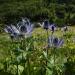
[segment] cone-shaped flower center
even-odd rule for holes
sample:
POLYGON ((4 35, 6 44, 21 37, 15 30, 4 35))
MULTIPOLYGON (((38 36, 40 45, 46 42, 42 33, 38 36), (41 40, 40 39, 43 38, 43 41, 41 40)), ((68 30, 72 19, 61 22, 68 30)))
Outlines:
POLYGON ((53 42, 56 47, 58 44, 58 40, 59 42, 58 38, 54 38, 53 42))
POLYGON ((48 29, 49 22, 48 21, 44 21, 44 29, 48 29))
POLYGON ((54 26, 52 26, 52 31, 54 31, 54 26))
POLYGON ((21 32, 25 32, 26 33, 27 32, 27 28, 25 26, 21 26, 20 29, 21 32))

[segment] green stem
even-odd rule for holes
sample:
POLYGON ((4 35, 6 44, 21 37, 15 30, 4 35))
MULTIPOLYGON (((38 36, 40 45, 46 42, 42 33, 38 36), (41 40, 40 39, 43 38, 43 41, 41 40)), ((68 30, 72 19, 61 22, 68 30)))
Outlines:
POLYGON ((54 67, 55 65, 55 50, 54 52, 54 67))
MULTIPOLYGON (((48 29, 47 31, 47 45, 48 43, 48 29)), ((48 47, 47 49, 47 57, 48 55, 48 47)))
POLYGON ((22 62, 23 60, 23 51, 22 53, 22 62))
POLYGON ((17 74, 15 75, 18 75, 18 61, 17 64, 17 74))
POLYGON ((12 61, 12 50, 11 52, 11 63, 12 61))
MULTIPOLYGON (((48 33, 48 29, 47 32, 47 48, 46 49, 47 57, 48 59, 48 38, 49 34, 48 33)), ((48 63, 46 59, 46 68, 48 63)), ((47 73, 46 69, 45 68, 45 73, 47 73)))
POLYGON ((53 75, 55 75, 55 57, 56 59, 55 52, 56 54, 55 49, 55 47, 54 50, 54 64, 53 71, 53 75))
POLYGON ((28 57, 28 75, 30 75, 30 61, 28 57))

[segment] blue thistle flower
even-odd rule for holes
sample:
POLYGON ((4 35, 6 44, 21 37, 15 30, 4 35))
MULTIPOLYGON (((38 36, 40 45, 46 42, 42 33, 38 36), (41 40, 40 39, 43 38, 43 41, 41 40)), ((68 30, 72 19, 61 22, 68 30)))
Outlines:
POLYGON ((62 31, 66 32, 67 30, 68 32, 68 28, 69 27, 66 26, 62 27, 62 31))
POLYGON ((55 25, 56 24, 51 24, 49 27, 49 29, 53 32, 54 32, 56 28, 55 25))
POLYGON ((43 24, 45 25, 43 25, 44 29, 46 29, 47 30, 49 26, 49 23, 46 19, 43 24))
POLYGON ((58 38, 56 37, 51 37, 53 36, 49 37, 48 43, 49 47, 61 47, 62 46, 64 42, 63 39, 58 38))
POLYGON ((53 39, 53 43, 56 48, 58 45, 58 43, 59 41, 57 37, 53 39))
POLYGON ((24 34, 32 33, 33 29, 33 24, 31 24, 29 20, 26 18, 25 19, 23 18, 20 26, 17 27, 19 27, 19 31, 24 34))
POLYGON ((30 36, 33 30, 33 24, 31 24, 29 20, 27 18, 23 19, 25 18, 22 18, 22 22, 21 20, 17 25, 17 27, 13 25, 8 26, 4 29, 6 33, 9 33, 11 37, 16 38, 16 37, 20 37, 25 35, 28 37, 28 35, 30 36), (26 35, 26 34, 27 34, 27 35, 26 35))
POLYGON ((11 39, 15 38, 17 35, 17 31, 16 31, 14 26, 10 25, 12 26, 8 26, 4 29, 6 33, 10 34, 11 39))

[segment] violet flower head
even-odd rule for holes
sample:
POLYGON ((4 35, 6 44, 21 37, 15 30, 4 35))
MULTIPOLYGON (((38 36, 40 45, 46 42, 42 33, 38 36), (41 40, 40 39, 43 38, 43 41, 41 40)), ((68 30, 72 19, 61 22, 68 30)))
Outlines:
POLYGON ((18 24, 17 22, 17 27, 13 25, 8 26, 4 29, 6 33, 10 34, 10 36, 16 38, 17 37, 21 37, 22 35, 22 37, 26 35, 26 36, 31 35, 31 34, 33 30, 33 24, 30 23, 29 19, 25 18, 25 20, 23 17, 22 22, 21 20, 18 24))
POLYGON ((51 37, 53 36, 49 37, 48 43, 49 47, 57 47, 58 48, 62 46, 64 42, 63 39, 62 39, 55 37, 51 37))
POLYGON ((69 27, 66 26, 62 27, 62 31, 66 32, 67 30, 68 32, 68 28, 69 27))
POLYGON ((18 27, 20 32, 22 33, 20 34, 26 35, 27 34, 31 34, 33 30, 33 24, 30 24, 32 23, 28 20, 30 19, 24 18, 23 18, 21 23, 18 27))
POLYGON ((53 32, 54 32, 56 28, 55 25, 56 24, 51 24, 49 27, 49 29, 53 32))
POLYGON ((6 33, 10 34, 11 39, 19 37, 20 33, 18 29, 15 27, 17 26, 11 25, 9 26, 8 26, 4 29, 6 33))
POLYGON ((64 31, 68 31, 68 29, 66 25, 64 28, 64 31))
POLYGON ((46 19, 44 22, 43 28, 44 26, 44 29, 48 30, 49 24, 49 23, 46 19))

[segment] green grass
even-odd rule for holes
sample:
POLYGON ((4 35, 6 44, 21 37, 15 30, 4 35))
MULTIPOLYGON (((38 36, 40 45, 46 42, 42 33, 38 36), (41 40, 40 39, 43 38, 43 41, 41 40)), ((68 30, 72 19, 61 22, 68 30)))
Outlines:
MULTIPOLYGON (((21 52, 23 52, 23 57, 26 59, 28 59, 24 61, 20 60, 20 61, 25 63, 26 64, 25 69, 25 70, 27 74, 28 75, 29 71, 28 69, 30 68, 31 72, 29 73, 32 73, 31 75, 33 75, 33 74, 33 70, 35 73, 34 75, 39 75, 41 71, 41 68, 45 68, 42 66, 45 66, 45 62, 48 61, 49 63, 48 62, 47 66, 52 67, 53 67, 53 63, 52 62, 53 60, 53 54, 54 54, 53 50, 54 52, 53 48, 49 48, 48 51, 48 58, 46 54, 47 40, 47 34, 46 30, 45 30, 41 28, 35 28, 32 34, 32 37, 25 39, 21 42, 16 40, 17 41, 12 42, 12 41, 9 36, 9 35, 5 33, 1 33, 0 36, 0 63, 1 67, 0 65, 0 70, 2 70, 0 74, 2 73, 3 74, 5 73, 3 72, 5 68, 4 66, 7 65, 2 63, 6 62, 4 63, 8 63, 11 65, 8 67, 7 75, 8 75, 8 73, 10 73, 15 74, 16 72, 16 70, 17 66, 16 68, 17 59, 15 58, 20 57, 22 60, 22 54, 21 52), (14 53, 16 53, 17 46, 18 48, 19 46, 21 50, 22 51, 18 53, 20 53, 19 55, 14 53), (28 60, 29 58, 30 60, 30 65, 29 67, 28 60), (10 62, 14 62, 16 64, 14 65, 15 64, 10 64, 10 62), (13 52, 11 56, 11 51, 13 52), (12 59, 11 61, 11 57, 12 55, 12 59), (23 44, 23 45, 21 44, 22 42, 23 44), (25 50, 29 49, 28 50, 28 51, 25 50), (34 44, 34 48, 33 46, 34 44), (50 64, 52 63, 52 65, 50 64)), ((56 64, 57 68, 60 68, 61 71, 63 69, 61 69, 63 63, 64 66, 64 61, 72 55, 73 59, 74 58, 75 46, 73 42, 72 44, 72 38, 69 37, 71 33, 73 36, 71 37, 75 36, 75 32, 74 34, 75 30, 74 31, 75 27, 69 27, 69 31, 67 32, 67 36, 63 36, 63 32, 59 30, 55 31, 53 35, 55 36, 64 38, 64 46, 58 49, 57 48, 56 55, 56 59, 57 63, 56 64), (71 53, 73 50, 73 54, 71 53), (66 54, 67 56, 67 57, 65 56, 66 54), (68 43, 67 41, 68 39, 68 43)), ((24 65, 21 65, 24 63, 20 63, 19 66, 20 71, 22 69, 23 71, 24 65)), ((47 68, 48 74, 51 75, 49 74, 51 70, 47 68)), ((49 32, 49 36, 51 35, 51 31, 49 29, 48 34, 49 32)), ((23 72, 22 70, 21 72, 23 72)), ((21 73, 19 74, 21 75, 21 73)))
MULTIPOLYGON (((0 60, 3 60, 4 59, 10 55, 9 52, 9 51, 11 48, 12 43, 10 38, 8 34, 5 33, 1 33, 0 36, 0 60)), ((33 37, 37 39, 38 39, 39 37, 40 41, 38 41, 36 46, 38 47, 36 48, 40 47, 44 47, 46 43, 45 39, 47 38, 46 30, 45 30, 41 28, 38 28, 34 29, 33 33, 33 37), (44 41, 41 40, 40 37, 44 39, 44 41), (41 43, 42 43, 42 44, 41 45, 41 43)), ((58 37, 60 37, 64 34, 60 31, 55 31, 54 35, 58 37)), ((70 33, 73 32, 73 35, 75 31, 75 27, 69 27, 69 30, 71 30, 70 33)), ((51 31, 48 31, 49 35, 51 34, 51 31)))

